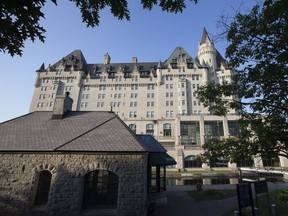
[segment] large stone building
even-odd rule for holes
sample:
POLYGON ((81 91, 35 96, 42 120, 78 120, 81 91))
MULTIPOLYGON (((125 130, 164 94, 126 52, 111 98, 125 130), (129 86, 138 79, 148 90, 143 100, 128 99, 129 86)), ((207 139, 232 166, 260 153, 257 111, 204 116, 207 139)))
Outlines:
POLYGON ((165 166, 175 164, 174 160, 166 154, 166 150, 150 135, 136 135, 115 113, 107 112, 70 111, 71 97, 57 96, 54 109, 50 112, 34 112, 0 124, 0 215, 70 215, 94 215, 145 216, 150 202, 165 202, 165 166))
POLYGON ((197 98, 197 89, 201 86, 210 83, 216 83, 231 82, 233 70, 217 50, 204 28, 199 44, 197 56, 194 58, 181 47, 177 47, 165 61, 153 62, 140 62, 135 56, 130 63, 113 63, 109 54, 105 54, 103 63, 87 63, 81 51, 76 50, 54 64, 45 67, 44 63, 37 71, 34 94, 29 112, 38 111, 47 111, 52 110, 55 97, 69 91, 74 101, 73 110, 78 111, 106 111, 111 109, 133 130, 138 134, 151 134, 167 149, 169 154, 176 159, 178 169, 198 167, 206 167, 195 160, 195 156, 201 152, 201 146, 208 138, 223 138, 236 134, 238 128, 236 122, 238 115, 237 111, 233 110, 225 117, 216 116, 209 112, 207 108, 203 106, 197 98))

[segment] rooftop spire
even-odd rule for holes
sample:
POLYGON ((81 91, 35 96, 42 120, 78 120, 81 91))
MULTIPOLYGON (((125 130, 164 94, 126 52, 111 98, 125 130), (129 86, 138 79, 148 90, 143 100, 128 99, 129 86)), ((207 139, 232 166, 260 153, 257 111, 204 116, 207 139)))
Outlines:
POLYGON ((202 37, 200 43, 200 45, 206 43, 207 40, 211 42, 211 41, 205 27, 203 29, 202 37))

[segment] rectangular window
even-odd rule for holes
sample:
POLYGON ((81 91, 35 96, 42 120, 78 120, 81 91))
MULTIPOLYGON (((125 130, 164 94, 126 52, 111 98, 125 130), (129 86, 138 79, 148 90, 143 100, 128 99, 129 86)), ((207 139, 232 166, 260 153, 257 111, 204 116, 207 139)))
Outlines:
POLYGON ((166 106, 169 106, 169 101, 166 101, 166 106))
POLYGON ((150 107, 150 102, 148 101, 147 103, 147 107, 150 107))
POLYGON ((170 97, 173 97, 173 92, 170 92, 170 97))

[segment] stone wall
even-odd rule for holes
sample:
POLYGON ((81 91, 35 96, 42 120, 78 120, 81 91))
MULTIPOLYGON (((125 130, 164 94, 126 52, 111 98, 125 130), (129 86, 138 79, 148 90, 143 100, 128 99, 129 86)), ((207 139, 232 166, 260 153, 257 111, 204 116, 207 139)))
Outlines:
POLYGON ((0 215, 82 215, 86 215, 82 209, 82 202, 84 179, 85 174, 91 171, 99 169, 103 169, 111 171, 118 175, 119 179, 117 210, 117 215, 134 216, 142 216, 146 215, 147 197, 147 154, 135 154, 127 155, 119 154, 115 155, 109 154, 103 155, 93 154, 35 153, 2 153, 0 156, 0 215), (51 172, 52 176, 48 201, 47 205, 39 209, 34 205, 35 193, 37 185, 36 175, 43 170, 47 170, 51 172))

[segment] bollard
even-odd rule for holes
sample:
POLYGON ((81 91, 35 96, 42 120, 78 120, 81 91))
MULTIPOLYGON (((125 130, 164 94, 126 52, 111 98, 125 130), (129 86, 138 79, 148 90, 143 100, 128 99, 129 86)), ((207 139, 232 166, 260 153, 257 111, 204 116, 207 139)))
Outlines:
POLYGON ((277 216, 277 205, 276 204, 272 204, 271 206, 272 214, 273 215, 277 216))
POLYGON ((234 211, 234 216, 239 216, 239 211, 234 211))

